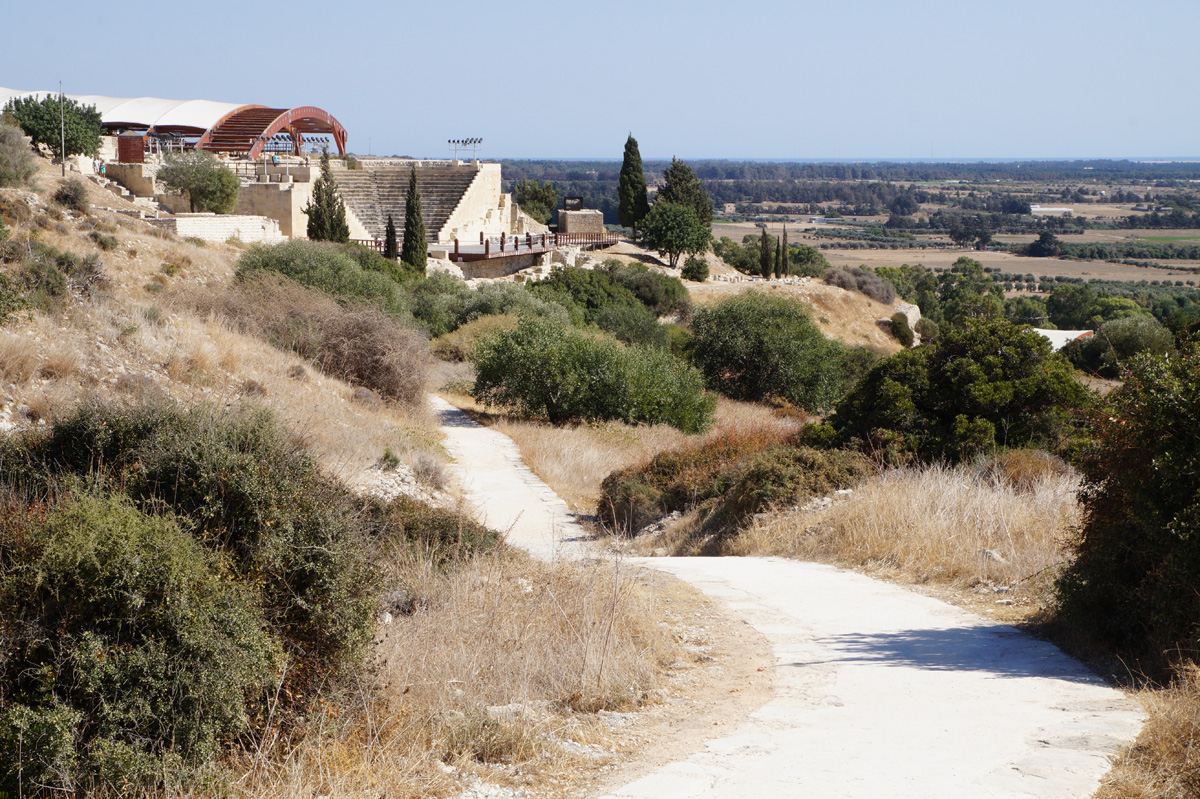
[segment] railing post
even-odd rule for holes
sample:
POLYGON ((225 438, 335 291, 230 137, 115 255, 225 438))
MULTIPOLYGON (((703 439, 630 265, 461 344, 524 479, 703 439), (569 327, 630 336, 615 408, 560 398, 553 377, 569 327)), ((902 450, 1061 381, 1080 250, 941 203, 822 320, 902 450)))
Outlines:
POLYGON ((527 232, 526 235, 526 240, 527 248, 531 248, 532 246, 532 238, 531 234, 527 232))
MULTIPOLYGON (((483 242, 484 244, 484 251, 485 257, 490 255, 490 239, 488 239, 483 242)), ((481 236, 482 239, 482 233, 481 236)))
POLYGON ((454 242, 454 253, 457 258, 459 254, 459 240, 456 236, 454 242))
POLYGON ((506 236, 505 232, 502 232, 500 238, 500 251, 503 252, 505 248, 506 236))
POLYGON ((482 246, 485 242, 485 239, 484 232, 480 230, 480 243, 482 246))

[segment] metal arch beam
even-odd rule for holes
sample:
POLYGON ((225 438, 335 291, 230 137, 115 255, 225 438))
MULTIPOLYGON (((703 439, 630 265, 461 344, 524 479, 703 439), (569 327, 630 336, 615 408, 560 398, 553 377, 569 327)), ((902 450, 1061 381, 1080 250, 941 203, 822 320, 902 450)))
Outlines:
POLYGON ((311 106, 303 106, 291 109, 280 115, 263 130, 249 152, 248 157, 252 160, 259 156, 267 140, 277 133, 285 129, 292 129, 294 124, 302 120, 313 120, 327 126, 335 141, 340 155, 345 155, 347 135, 345 128, 330 114, 322 109, 311 106))
POLYGON ((207 130, 201 137, 195 146, 195 149, 204 149, 205 145, 209 143, 215 131, 230 119, 243 112, 249 110, 268 108, 268 106, 251 104, 253 105, 243 105, 225 115, 207 130))

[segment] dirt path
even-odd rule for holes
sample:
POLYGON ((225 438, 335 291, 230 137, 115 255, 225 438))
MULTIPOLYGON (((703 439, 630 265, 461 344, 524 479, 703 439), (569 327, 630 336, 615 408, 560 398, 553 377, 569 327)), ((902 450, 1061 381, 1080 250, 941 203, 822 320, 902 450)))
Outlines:
MULTIPOLYGON (((662 558, 639 563, 679 576, 734 612, 771 641, 774 657, 774 696, 734 728, 628 784, 610 788, 604 796, 625 799, 776 796, 835 797, 954 797, 1088 797, 1094 792, 1115 753, 1135 736, 1144 718, 1136 703, 1109 687, 1051 645, 939 601, 858 574, 820 565, 772 558, 662 558)), ((522 464, 512 440, 477 425, 440 400, 446 442, 466 491, 479 503, 490 525, 510 530, 510 540, 543 556, 578 556, 587 550, 563 503, 522 464)))

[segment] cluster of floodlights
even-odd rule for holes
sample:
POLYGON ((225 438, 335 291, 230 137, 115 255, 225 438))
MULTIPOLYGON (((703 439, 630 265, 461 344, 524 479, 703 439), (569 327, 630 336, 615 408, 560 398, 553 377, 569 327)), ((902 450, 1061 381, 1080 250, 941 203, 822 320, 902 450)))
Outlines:
POLYGON ((482 144, 483 138, 467 138, 465 139, 454 139, 448 140, 448 146, 454 153, 456 159, 460 149, 464 149, 471 148, 474 159, 477 152, 477 148, 482 144))

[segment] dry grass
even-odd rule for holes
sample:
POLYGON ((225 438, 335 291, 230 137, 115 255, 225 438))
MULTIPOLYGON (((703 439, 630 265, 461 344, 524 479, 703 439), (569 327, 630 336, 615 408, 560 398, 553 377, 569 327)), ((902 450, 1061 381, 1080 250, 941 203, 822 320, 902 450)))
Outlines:
POLYGON ((37 343, 26 337, 0 333, 0 375, 6 381, 19 384, 28 382, 38 371, 39 358, 37 343))
POLYGON ((689 436, 667 425, 630 425, 618 422, 558 426, 509 417, 477 403, 468 395, 442 391, 446 399, 471 414, 474 419, 512 438, 519 448, 523 462, 576 511, 593 512, 600 497, 600 483, 613 471, 651 459, 660 452, 681 447, 686 443, 730 433, 743 433, 764 428, 777 431, 781 437, 798 428, 803 419, 784 410, 776 411, 761 405, 720 398, 713 428, 708 434, 689 436))
POLYGON ((1148 720, 1134 744, 1118 759, 1094 799, 1189 799, 1200 795, 1200 665, 1189 662, 1178 669, 1177 678, 1171 686, 1157 690, 1149 689, 1138 692, 1138 696, 1148 714, 1148 720))
POLYGON ((450 784, 443 762, 458 771, 486 774, 493 783, 513 780, 511 766, 549 779, 571 781, 579 762, 561 747, 561 742, 594 743, 604 735, 587 713, 602 709, 630 709, 646 701, 665 665, 681 656, 657 622, 649 594, 640 584, 622 574, 618 565, 547 565, 514 555, 487 555, 446 577, 417 560, 397 564, 419 587, 418 611, 382 626, 375 671, 376 686, 351 699, 352 711, 330 713, 298 747, 289 750, 279 742, 264 741, 263 755, 238 765, 248 773, 240 780, 240 792, 252 797, 414 797, 445 793, 450 784))
POLYGON ((782 555, 879 570, 919 582, 933 581, 962 589, 983 585, 989 590, 1000 586, 1015 601, 1039 603, 1047 599, 1051 583, 1063 561, 1071 530, 1080 521, 1077 503, 1078 477, 1068 473, 1046 473, 1020 489, 1008 481, 963 467, 937 467, 891 470, 867 481, 846 498, 824 507, 780 510, 757 520, 729 544, 732 555, 782 555))

